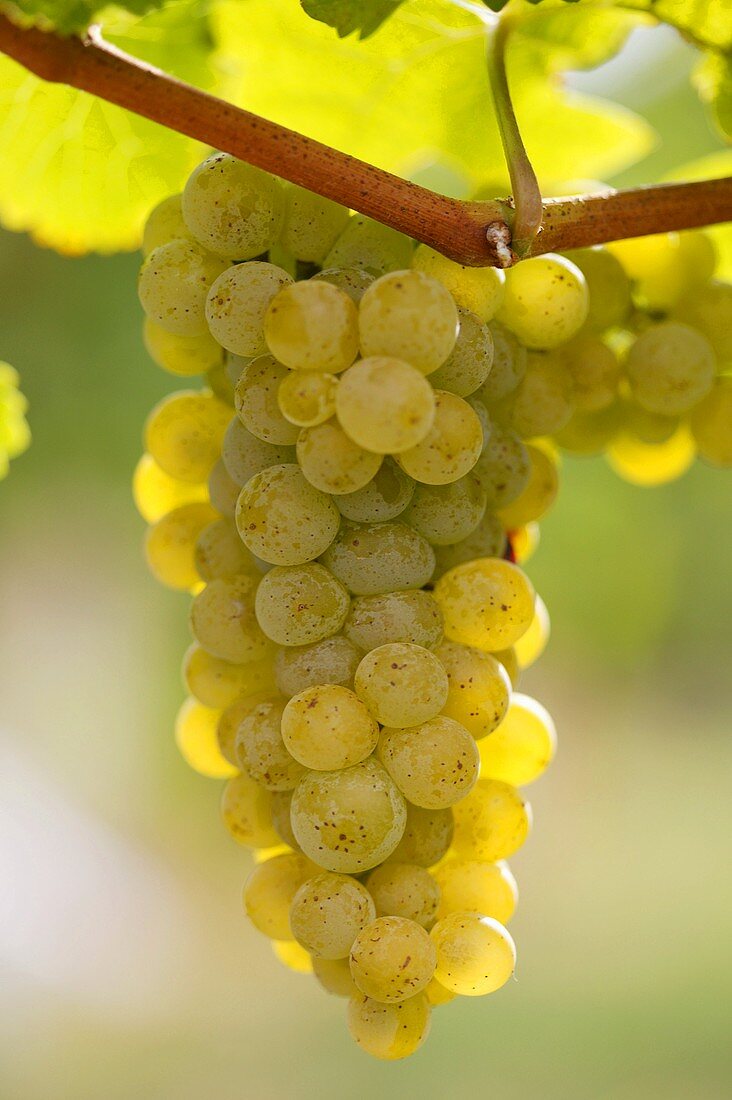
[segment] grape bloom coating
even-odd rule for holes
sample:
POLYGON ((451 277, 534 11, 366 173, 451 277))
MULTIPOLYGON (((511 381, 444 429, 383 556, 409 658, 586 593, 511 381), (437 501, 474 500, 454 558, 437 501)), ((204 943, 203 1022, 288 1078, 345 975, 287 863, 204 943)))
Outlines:
POLYGON ((219 808, 225 829, 255 859, 243 892, 244 912, 295 974, 311 973, 326 993, 346 1000, 347 1028, 360 1049, 388 1061, 413 1055, 428 1037, 432 1012, 459 996, 489 995, 508 983, 517 950, 507 928, 518 902, 518 885, 507 863, 529 836, 533 814, 521 788, 541 777, 557 749, 554 723, 540 703, 516 687, 549 641, 549 614, 523 569, 559 488, 557 450, 602 454, 629 480, 660 483, 684 471, 697 452, 705 462, 729 467, 732 407, 729 380, 718 372, 732 354, 714 319, 729 314, 730 287, 713 279, 714 258, 690 270, 685 255, 710 255, 704 234, 677 235, 524 260, 506 272, 464 267, 403 235, 219 152, 194 170, 181 195, 168 197, 148 218, 139 284, 147 347, 154 362, 189 387, 167 395, 149 414, 133 486, 135 502, 149 528, 145 545, 150 570, 161 583, 190 595, 193 642, 182 661, 187 695, 175 724, 176 743, 192 769, 223 784, 219 808))

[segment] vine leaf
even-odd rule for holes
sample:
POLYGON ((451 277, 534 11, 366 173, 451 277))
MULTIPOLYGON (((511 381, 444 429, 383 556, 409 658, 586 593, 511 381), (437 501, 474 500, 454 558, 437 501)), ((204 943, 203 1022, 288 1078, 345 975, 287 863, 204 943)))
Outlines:
MULTIPOLYGON (((11 60, 0 56, 0 207, 0 217, 6 228, 29 231, 37 242, 72 255, 94 250, 105 253, 138 247, 143 218, 158 201, 178 189, 204 152, 198 143, 91 96, 60 85, 44 83, 11 60)), ((215 78, 208 59, 212 41, 201 3, 180 1, 161 12, 152 13, 136 23, 123 15, 105 31, 114 44, 203 87, 212 87, 215 78)))
POLYGON ((732 139, 732 58, 720 54, 710 53, 697 69, 694 75, 694 82, 702 100, 709 105, 715 122, 723 135, 732 139))
MULTIPOLYGON (((62 33, 66 34, 84 30, 93 20, 96 13, 106 6, 103 0, 14 0, 14 6, 31 19, 40 17, 62 33)), ((162 6, 165 0, 117 0, 117 6, 131 13, 139 16, 162 6)))
POLYGON ((363 40, 376 31, 382 23, 392 15, 404 0, 301 0, 301 6, 307 15, 335 29, 340 37, 344 37, 354 32, 363 40))

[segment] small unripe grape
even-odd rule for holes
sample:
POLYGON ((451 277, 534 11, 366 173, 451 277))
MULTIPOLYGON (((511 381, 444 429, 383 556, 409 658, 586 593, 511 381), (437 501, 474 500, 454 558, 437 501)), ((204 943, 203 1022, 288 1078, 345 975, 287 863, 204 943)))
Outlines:
POLYGON ((529 580, 519 568, 501 559, 484 558, 458 565, 441 577, 435 586, 434 596, 443 611, 446 638, 481 649, 498 650, 513 645, 529 627, 534 613, 535 593, 529 580))
POLYGON ((390 643, 371 650, 360 662, 355 675, 355 692, 381 724, 399 727, 414 726, 434 717, 441 711, 448 694, 448 679, 444 668, 436 656, 427 649, 410 643, 390 643))
POLYGON ((506 983, 514 972, 516 958, 516 950, 512 937, 497 920, 479 913, 464 912, 450 914, 436 924, 430 933, 436 949, 437 961, 435 975, 440 983, 457 994, 467 996, 479 996, 494 992, 506 983))
POLYGON ((212 778, 227 778, 235 774, 236 770, 221 753, 218 744, 216 731, 220 712, 202 705, 196 699, 189 699, 184 702, 177 715, 175 726, 175 738, 178 749, 188 765, 200 774, 212 778))
POLYGON ((410 802, 426 809, 441 809, 453 805, 465 797, 477 781, 480 762, 475 740, 467 730, 457 722, 443 715, 408 728, 383 727, 378 746, 378 756, 398 787, 410 802))
POLYGON ((280 290, 293 282, 291 276, 279 266, 261 261, 253 261, 232 266, 223 271, 210 286, 205 303, 205 316, 211 333, 218 343, 228 351, 238 356, 255 357, 265 354, 267 349, 264 333, 264 322, 266 313, 271 301, 280 290))
POLYGON ((490 320, 499 308, 504 296, 505 273, 500 269, 492 267, 475 268, 462 265, 449 259, 428 246, 421 243, 416 249, 412 263, 415 269, 440 281, 448 289, 457 305, 473 312, 482 321, 490 320))
POLYGON ((430 872, 417 864, 397 863, 392 862, 381 865, 369 874, 366 885, 375 906, 377 916, 397 916, 410 919, 428 930, 434 922, 440 898, 439 886, 430 872))
POLYGON ((552 718, 542 705, 528 696, 517 693, 513 695, 505 718, 489 737, 480 744, 481 775, 515 786, 522 786, 534 781, 543 773, 553 758, 556 748, 556 732, 552 718))
POLYGON ((351 998, 348 1008, 348 1025, 351 1036, 362 1049, 373 1056, 383 1060, 396 1060, 410 1056, 423 1044, 429 1034, 430 1024, 430 1006, 424 992, 400 1002, 387 1004, 360 994, 351 998))
POLYGON ((365 487, 377 473, 382 461, 382 456, 367 450, 355 443, 344 431, 334 417, 325 423, 309 428, 302 429, 298 438, 296 451, 299 465, 304 475, 312 485, 324 492, 336 495, 354 492, 365 487))
POLYGON ((246 914, 258 930, 272 939, 284 941, 292 939, 293 933, 290 927, 290 906, 299 889, 314 873, 313 863, 304 856, 294 852, 275 856, 257 865, 246 880, 243 893, 243 901, 246 914))
POLYGON ((435 415, 435 398, 431 385, 415 367, 400 359, 383 355, 364 358, 352 366, 340 379, 336 395, 336 411, 340 423, 350 438, 363 447, 378 454, 396 454, 413 447, 424 439, 432 426, 435 415))
POLYGON ((447 699, 442 713, 463 725, 476 740, 486 737, 502 722, 508 709, 510 696, 510 681, 504 668, 491 654, 456 642, 445 641, 434 651, 447 672, 449 686, 447 699))
POLYGON ((483 446, 483 431, 479 417, 464 399, 445 391, 436 391, 435 396, 435 411, 434 420, 428 433, 419 443, 398 454, 397 460, 402 468, 417 481, 432 485, 442 485, 458 480, 470 471, 480 456, 483 446))
POLYGON ((291 903, 290 922, 295 939, 314 956, 331 960, 347 958, 358 934, 376 918, 374 902, 368 890, 355 879, 348 875, 325 872, 310 878, 300 886, 291 903))
POLYGON ((290 753, 307 768, 322 771, 331 771, 357 764, 372 753, 378 741, 379 729, 366 707, 349 688, 331 684, 322 684, 308 688, 288 701, 282 716, 282 738, 290 753))
POLYGON ((531 825, 531 813, 529 805, 515 788, 503 782, 488 778, 480 778, 470 793, 453 808, 455 823, 453 842, 454 850, 460 857, 494 862, 509 857, 526 841, 531 825))
POLYGON ((271 793, 260 786, 247 775, 240 774, 231 779, 224 788, 221 804, 221 810, 224 823, 235 840, 246 847, 258 849, 272 847, 278 844, 279 838, 272 825, 271 812, 271 793))
POLYGON ((396 847, 404 831, 406 819, 406 803, 386 770, 376 760, 370 758, 352 767, 334 772, 311 772, 300 781, 293 796, 291 814, 293 830, 304 853, 325 869, 347 873, 359 873, 375 866, 389 856, 396 847))
POLYGON ((284 464, 271 467, 252 477, 243 488, 237 505, 236 524, 244 543, 257 557, 276 565, 298 565, 318 557, 328 548, 338 532, 340 516, 330 497, 310 485, 296 464, 284 464))
POLYGON ((359 932, 351 948, 350 959, 352 978, 362 993, 383 1003, 403 1001, 421 992, 434 975, 436 962, 436 949, 429 935, 422 926, 406 918, 395 916, 383 916, 376 919, 359 932))
POLYGON ((476 912, 494 918, 505 926, 514 914, 518 897, 518 888, 514 877, 505 862, 491 862, 458 858, 448 860, 435 869, 434 876, 440 890, 440 897, 436 917, 440 921, 451 913, 476 912))
POLYGON ((302 427, 312 427, 328 420, 334 415, 337 380, 335 375, 318 371, 290 372, 279 384, 277 395, 278 405, 283 415, 290 423, 302 427))
POLYGON ((358 311, 348 294, 325 281, 302 281, 284 287, 270 302, 264 320, 264 334, 268 348, 279 362, 294 370, 314 370, 337 374, 351 365, 357 356, 359 347, 358 324, 358 311))
POLYGON ((200 164, 189 177, 183 192, 182 205, 183 217, 191 233, 209 249, 219 255, 242 260, 248 260, 267 251, 277 240, 283 222, 285 207, 285 195, 282 183, 268 173, 224 153, 215 153, 200 164))

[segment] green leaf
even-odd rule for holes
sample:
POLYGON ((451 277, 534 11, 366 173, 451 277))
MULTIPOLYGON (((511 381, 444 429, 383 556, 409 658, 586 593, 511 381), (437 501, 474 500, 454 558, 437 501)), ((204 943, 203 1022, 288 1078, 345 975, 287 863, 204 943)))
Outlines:
MULTIPOLYGON (((689 181, 722 178, 732 175, 732 150, 722 150, 685 164, 665 177, 666 181, 689 181)), ((732 221, 706 228, 705 232, 711 236, 718 250, 719 260, 716 277, 732 282, 732 221)))
MULTIPOLYGON (((474 16, 441 0, 409 0, 365 42, 336 38, 328 28, 308 18, 293 0, 220 0, 213 12, 214 24, 224 65, 243 73, 236 98, 243 106, 384 168, 409 175, 438 160, 475 186, 507 175, 486 76, 484 28, 474 16)), ((601 100, 564 92, 558 74, 561 67, 579 68, 598 63, 615 50, 639 17, 612 9, 578 6, 547 0, 537 8, 526 5, 525 29, 517 33, 509 57, 509 73, 522 132, 540 178, 550 180, 608 176, 643 156, 653 143, 651 128, 629 111, 601 100)))
POLYGON ((725 137, 732 138, 732 59, 721 54, 710 53, 696 70, 693 79, 702 100, 709 105, 715 122, 725 137))
MULTIPOLYGON (((42 82, 8 59, 0 56, 0 219, 8 229, 29 231, 39 243, 73 255, 93 250, 107 253, 137 247, 144 218, 154 204, 180 187, 205 150, 197 143, 93 97, 62 86, 42 82)), ((108 38, 120 47, 203 87, 212 87, 215 79, 208 60, 212 44, 204 6, 196 0, 185 0, 135 22, 123 16, 108 31, 108 38)))
POLYGON ((702 47, 714 47, 724 50, 732 48, 732 21, 729 0, 623 0, 626 4, 649 12, 657 19, 673 26, 681 31, 693 42, 702 47))
POLYGON ((359 32, 359 37, 363 39, 374 33, 383 22, 397 10, 403 0, 301 0, 301 5, 306 14, 312 18, 322 22, 335 29, 340 37, 344 37, 354 32, 359 32))
MULTIPOLYGON (((41 17, 62 33, 70 33, 85 29, 94 19, 95 15, 108 5, 98 0, 13 0, 14 4, 19 10, 32 19, 41 17)), ((136 15, 142 15, 151 10, 161 7, 165 0, 118 0, 118 7, 136 15)))

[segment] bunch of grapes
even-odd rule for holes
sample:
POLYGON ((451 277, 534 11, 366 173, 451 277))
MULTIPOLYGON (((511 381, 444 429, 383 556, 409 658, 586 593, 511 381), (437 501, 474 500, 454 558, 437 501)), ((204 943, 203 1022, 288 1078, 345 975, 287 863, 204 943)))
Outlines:
MULTIPOLYGON (((553 722, 539 702, 516 691, 520 675, 542 652, 550 633, 547 610, 520 567, 537 543, 537 523, 557 494, 557 447, 584 433, 582 451, 597 449, 598 425, 615 417, 669 421, 692 409, 687 426, 703 456, 722 462, 731 401, 703 332, 705 295, 728 300, 713 282, 683 294, 695 322, 662 321, 633 303, 626 271, 608 249, 528 260, 508 272, 464 268, 403 235, 218 153, 194 170, 183 192, 155 208, 146 227, 139 289, 148 351, 159 365, 179 377, 205 376, 205 388, 173 393, 151 411, 133 485, 138 508, 150 525, 145 546, 151 571, 164 585, 193 593, 190 626, 195 640, 184 659, 183 675, 189 694, 175 725, 179 749, 197 772, 225 780, 222 819, 234 839, 254 852, 256 865, 244 887, 244 909, 286 966, 313 974, 328 992, 347 997, 350 1034, 367 1052, 387 1060, 412 1054, 427 1036, 431 1006, 500 989, 514 971, 515 947, 507 928, 518 896, 506 861, 527 839, 531 810, 519 789, 542 775, 556 749, 553 722), (655 341, 642 370, 632 366, 644 339, 655 341)), ((635 279, 636 304, 648 286, 635 279)))
POLYGON ((30 444, 30 431, 25 415, 28 406, 26 398, 19 389, 19 377, 17 371, 5 362, 0 362, 0 481, 8 474, 10 460, 22 454, 30 444))

